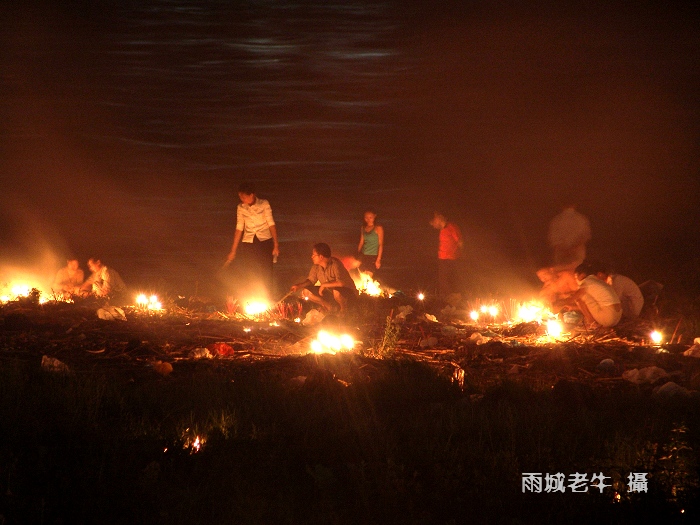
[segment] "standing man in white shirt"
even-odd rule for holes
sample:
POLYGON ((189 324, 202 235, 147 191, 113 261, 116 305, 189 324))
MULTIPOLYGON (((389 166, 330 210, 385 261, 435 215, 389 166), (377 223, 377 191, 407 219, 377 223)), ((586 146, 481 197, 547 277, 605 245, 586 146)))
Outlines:
POLYGON ((257 197, 253 186, 248 183, 242 183, 238 190, 240 202, 237 207, 237 220, 232 247, 224 266, 228 266, 237 256, 241 259, 243 272, 242 276, 245 281, 244 288, 254 289, 262 287, 263 294, 271 296, 273 263, 279 254, 278 236, 269 201, 257 197))

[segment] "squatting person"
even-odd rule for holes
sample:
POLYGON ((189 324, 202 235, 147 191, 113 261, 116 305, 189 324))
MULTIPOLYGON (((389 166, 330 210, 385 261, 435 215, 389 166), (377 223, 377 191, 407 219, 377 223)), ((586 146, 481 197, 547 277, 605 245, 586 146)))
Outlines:
POLYGON ((331 256, 331 249, 327 243, 319 243, 314 245, 311 258, 313 263, 307 279, 290 287, 291 292, 302 290, 301 295, 311 301, 322 306, 329 311, 339 309, 341 314, 346 313, 348 307, 358 295, 355 284, 348 271, 339 259, 331 256))

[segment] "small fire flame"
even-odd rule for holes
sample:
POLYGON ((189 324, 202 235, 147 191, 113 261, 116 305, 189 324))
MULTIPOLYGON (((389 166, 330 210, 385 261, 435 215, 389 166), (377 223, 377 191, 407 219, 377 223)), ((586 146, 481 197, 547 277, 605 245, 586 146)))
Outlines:
MULTIPOLYGON (((197 434, 190 431, 189 427, 182 432, 183 442, 183 449, 188 450, 189 448, 190 454, 194 454, 200 452, 202 448, 206 442, 206 437, 197 434)), ((167 447, 164 451, 167 451, 167 447)))
POLYGON ((554 319, 549 319, 546 323, 547 334, 550 336, 555 338, 560 337, 563 332, 563 325, 559 321, 554 319))
POLYGON ((324 330, 318 332, 317 339, 311 342, 311 349, 313 353, 319 354, 324 353, 335 354, 340 351, 347 350, 351 350, 354 348, 355 342, 351 336, 347 334, 337 335, 332 334, 324 330))
POLYGON ((556 317, 550 310, 540 303, 536 302, 528 302, 520 305, 517 311, 516 318, 519 322, 525 322, 527 323, 535 321, 543 323, 556 317))
POLYGON ((259 300, 256 300, 247 302, 244 308, 245 315, 254 316, 258 316, 263 314, 269 310, 270 306, 267 302, 259 300))
POLYGON ((39 293, 38 300, 39 304, 44 304, 51 300, 60 301, 72 302, 69 296, 64 297, 64 295, 59 293, 46 292, 38 283, 34 278, 22 281, 15 281, 0 284, 0 303, 6 303, 24 298, 30 297, 35 289, 39 293))
POLYGON ((356 287, 360 293, 364 293, 371 296, 380 296, 383 292, 381 286, 377 281, 373 280, 371 276, 364 272, 359 272, 360 277, 361 278, 357 279, 353 277, 356 287))
POLYGON ((657 345, 661 343, 663 339, 663 335, 660 331, 655 330, 650 334, 650 338, 653 343, 657 345))

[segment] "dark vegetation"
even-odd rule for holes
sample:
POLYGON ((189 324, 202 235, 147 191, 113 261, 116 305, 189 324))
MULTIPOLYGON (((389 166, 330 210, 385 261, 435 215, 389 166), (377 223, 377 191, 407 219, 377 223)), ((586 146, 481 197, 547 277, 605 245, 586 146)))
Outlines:
MULTIPOLYGON (((90 524, 97 523, 646 523, 698 523, 700 402, 696 394, 661 397, 653 394, 656 384, 635 385, 619 378, 623 370, 653 365, 667 369, 674 381, 692 391, 700 388, 700 360, 679 354, 693 341, 689 331, 683 339, 689 344, 668 345, 666 354, 627 339, 590 337, 539 347, 525 337, 478 346, 467 343, 474 330, 462 325, 424 322, 414 314, 394 334, 386 318, 396 313, 397 302, 368 299, 351 325, 363 348, 336 355, 307 355, 300 350, 312 331, 289 322, 273 327, 245 320, 173 309, 166 315, 127 313, 128 321, 101 321, 88 305, 7 304, 0 309, 0 523, 90 524), (522 474, 531 472, 574 474, 604 474, 611 485, 602 492, 591 486, 587 493, 522 493, 522 474), (191 358, 193 350, 224 341, 233 352, 210 359, 191 358), (628 474, 648 473, 648 492, 629 492, 628 474), (64 373, 42 367, 43 356, 57 358, 69 367, 64 373), (596 365, 604 358, 613 358, 616 368, 601 371, 596 365), (433 334, 438 344, 424 348, 418 343, 433 334), (159 362, 172 363, 172 373, 158 369, 159 362)), ((679 331, 693 330, 696 311, 689 301, 679 331)), ((676 327, 680 316, 664 320, 664 303, 657 320, 676 327)))

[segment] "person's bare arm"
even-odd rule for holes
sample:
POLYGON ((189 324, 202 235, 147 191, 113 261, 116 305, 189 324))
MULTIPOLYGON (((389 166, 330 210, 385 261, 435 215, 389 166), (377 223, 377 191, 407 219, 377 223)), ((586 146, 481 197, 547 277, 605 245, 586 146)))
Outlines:
POLYGON ((375 266, 378 270, 381 266, 381 261, 383 253, 384 235, 384 230, 382 226, 376 226, 375 229, 377 233, 379 245, 377 256, 375 262, 375 266))
POLYGON ((235 231, 231 250, 224 264, 224 267, 229 265, 235 258, 237 250, 243 234, 243 230, 235 230, 235 231))

